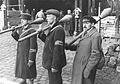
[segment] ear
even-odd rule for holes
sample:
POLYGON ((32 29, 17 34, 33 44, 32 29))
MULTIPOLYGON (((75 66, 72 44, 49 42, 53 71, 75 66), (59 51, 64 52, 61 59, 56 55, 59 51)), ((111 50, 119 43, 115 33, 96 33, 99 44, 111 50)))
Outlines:
POLYGON ((54 20, 58 19, 56 18, 58 17, 54 16, 54 20))

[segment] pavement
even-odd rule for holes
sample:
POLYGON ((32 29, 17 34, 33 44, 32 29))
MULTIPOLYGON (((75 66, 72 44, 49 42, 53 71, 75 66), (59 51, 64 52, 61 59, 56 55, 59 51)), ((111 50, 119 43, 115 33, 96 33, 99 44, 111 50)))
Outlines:
MULTIPOLYGON (((15 63, 16 55, 17 43, 11 36, 11 32, 6 33, 2 34, 0 36, 0 84, 19 84, 21 81, 21 79, 15 78, 14 75, 15 63)), ((41 64, 42 63, 41 58, 42 60, 41 56, 44 44, 41 42, 42 41, 38 39, 38 51, 36 60, 37 64, 36 62, 37 66, 37 78, 35 80, 35 84, 48 84, 48 81, 47 70, 44 69, 41 64)), ((62 75, 63 77, 63 84, 70 84, 71 80, 71 75, 72 63, 71 63, 73 59, 74 54, 74 52, 72 52, 68 54, 68 56, 67 57, 67 66, 64 67, 62 75), (69 55, 69 54, 73 54, 72 57, 69 57, 72 55, 69 55)), ((69 52, 71 51, 67 51, 69 52)))
MULTIPOLYGON (((0 84, 20 84, 21 80, 22 79, 15 78, 14 74, 16 55, 17 43, 11 36, 11 32, 9 32, 7 33, 1 34, 0 37, 0 84)), ((120 78, 119 73, 115 73, 117 72, 113 69, 108 68, 104 68, 103 71, 98 71, 96 77, 95 84, 120 84, 120 78)), ((35 79, 35 83, 33 84, 48 84, 48 79, 47 70, 46 70, 43 68, 41 62, 42 64, 41 58, 42 60, 41 56, 44 44, 38 39, 38 51, 36 60, 37 68, 37 78, 35 79)), ((63 76, 63 84, 69 84, 71 83, 71 79, 72 65, 75 53, 74 51, 68 51, 70 50, 66 51, 67 64, 63 69, 62 78, 63 76)), ((68 39, 67 41, 69 41, 68 39)), ((106 44, 108 44, 107 42, 106 44)))

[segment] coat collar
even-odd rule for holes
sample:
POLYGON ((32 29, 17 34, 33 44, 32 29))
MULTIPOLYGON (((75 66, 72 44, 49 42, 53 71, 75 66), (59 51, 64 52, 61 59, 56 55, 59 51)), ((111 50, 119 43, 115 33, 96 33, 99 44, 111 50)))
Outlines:
POLYGON ((94 26, 87 34, 90 36, 96 32, 97 32, 97 30, 94 26))
POLYGON ((94 26, 85 36, 81 37, 80 41, 81 40, 82 40, 89 37, 95 33, 96 31, 97 33, 97 30, 94 26))
POLYGON ((48 35, 52 32, 57 28, 60 26, 61 28, 62 26, 58 23, 60 22, 57 22, 53 24, 49 31, 48 35))
POLYGON ((51 27, 50 31, 53 31, 57 25, 59 25, 58 21, 57 23, 56 21, 51 27))
POLYGON ((22 28, 22 34, 21 32, 20 38, 26 34, 27 34, 27 33, 31 28, 31 26, 27 25, 29 26, 26 26, 24 30, 22 28))

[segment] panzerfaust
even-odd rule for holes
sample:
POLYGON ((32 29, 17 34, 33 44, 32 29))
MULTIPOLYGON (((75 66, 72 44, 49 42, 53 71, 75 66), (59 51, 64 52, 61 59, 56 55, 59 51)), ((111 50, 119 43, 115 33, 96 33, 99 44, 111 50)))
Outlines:
POLYGON ((19 29, 23 27, 23 26, 35 24, 40 24, 45 21, 44 20, 43 18, 39 18, 37 19, 32 22, 28 23, 24 25, 21 25, 17 26, 14 28, 7 29, 0 32, 0 34, 1 34, 11 31, 15 29, 19 29))
MULTIPOLYGON (((46 26, 48 27, 43 28, 40 30, 35 30, 37 31, 33 33, 24 37, 19 39, 18 41, 22 41, 33 36, 37 34, 41 31, 45 31, 50 28, 50 26, 46 26)), ((65 23, 63 22, 71 21, 72 17, 72 15, 66 15, 61 19, 58 21, 61 23, 65 23)))
MULTIPOLYGON (((97 21, 96 23, 102 19, 108 16, 108 14, 109 16, 112 11, 112 8, 107 8, 105 9, 104 9, 99 17, 100 17, 97 21)), ((81 37, 87 30, 86 30, 84 31, 83 31, 72 40, 68 45, 71 45, 81 37)))

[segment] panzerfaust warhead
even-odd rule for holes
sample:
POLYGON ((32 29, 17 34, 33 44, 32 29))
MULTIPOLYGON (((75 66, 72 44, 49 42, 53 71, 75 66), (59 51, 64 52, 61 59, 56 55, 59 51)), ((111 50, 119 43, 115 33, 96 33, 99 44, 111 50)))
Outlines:
MULTIPOLYGON (((42 30, 38 30, 35 32, 29 35, 19 39, 18 41, 22 41, 26 39, 31 37, 32 36, 36 35, 37 34, 41 31, 45 31, 50 28, 50 26, 46 26, 48 27, 42 28, 42 30)), ((62 23, 66 22, 71 21, 73 16, 71 15, 66 15, 58 21, 61 23, 62 23)))
MULTIPOLYGON (((107 8, 103 10, 99 17, 100 17, 96 23, 100 20, 108 16, 108 14, 109 16, 112 11, 112 8, 107 8)), ((69 44, 70 45, 71 45, 81 37, 81 35, 82 35, 88 30, 82 32, 74 38, 69 44)))
POLYGON ((11 31, 15 29, 19 29, 24 26, 29 25, 36 24, 40 24, 45 21, 44 20, 43 18, 39 18, 31 22, 24 25, 20 25, 13 28, 12 26, 12 28, 1 31, 0 34, 1 34, 11 31))
POLYGON ((71 21, 73 16, 71 15, 66 15, 61 19, 60 18, 59 22, 66 22, 71 21))
POLYGON ((38 18, 36 19, 32 22, 29 24, 40 24, 45 21, 43 18, 38 18))
POLYGON ((112 10, 112 8, 107 8, 105 9, 104 9, 100 15, 98 20, 97 21, 97 22, 111 14, 112 10))

